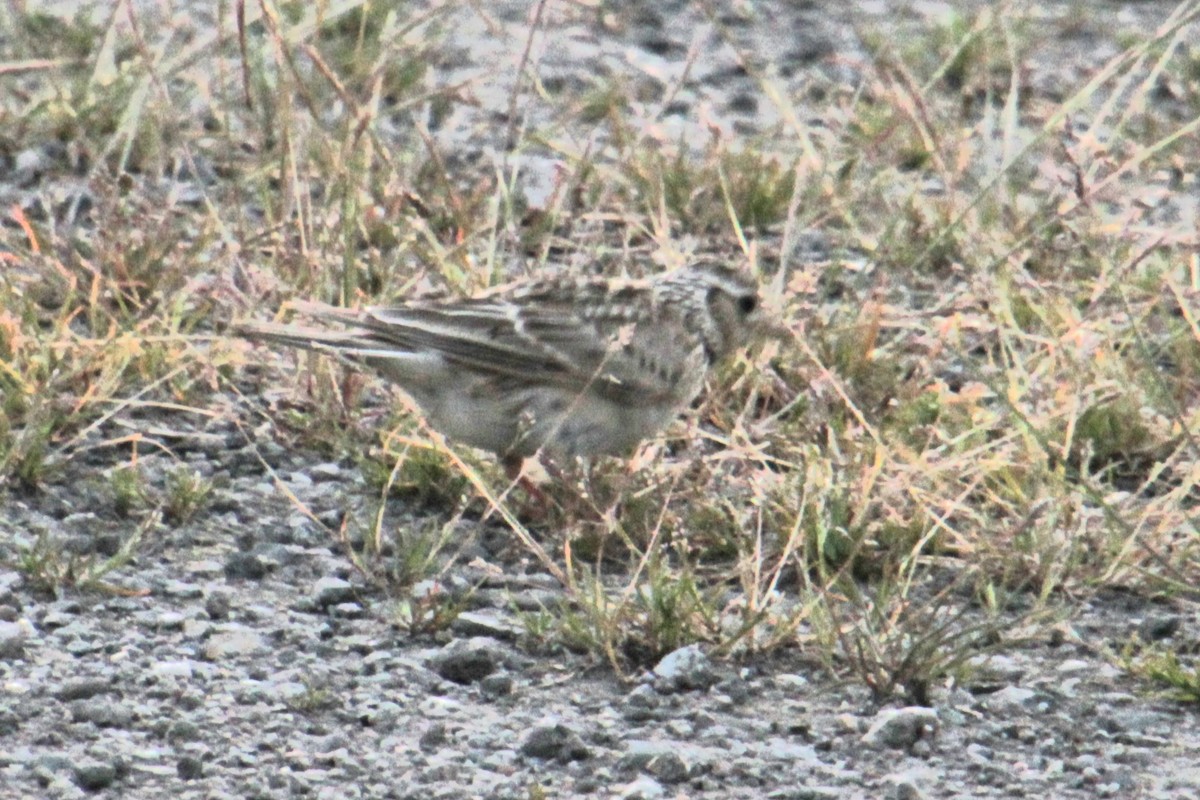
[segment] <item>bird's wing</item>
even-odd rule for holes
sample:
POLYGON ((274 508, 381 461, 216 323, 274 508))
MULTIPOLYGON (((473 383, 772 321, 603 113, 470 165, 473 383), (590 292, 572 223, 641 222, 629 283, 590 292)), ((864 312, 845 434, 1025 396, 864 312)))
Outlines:
POLYGON ((591 392, 626 405, 656 404, 675 400, 684 370, 695 371, 702 356, 696 342, 678 322, 654 307, 641 288, 616 296, 604 284, 573 284, 568 292, 557 281, 523 287, 519 296, 478 297, 445 304, 414 304, 352 312, 327 308, 313 315, 347 324, 350 329, 322 339, 310 339, 316 346, 333 348, 355 358, 386 359, 388 355, 435 352, 448 362, 495 379, 498 386, 550 385, 578 392, 591 392))

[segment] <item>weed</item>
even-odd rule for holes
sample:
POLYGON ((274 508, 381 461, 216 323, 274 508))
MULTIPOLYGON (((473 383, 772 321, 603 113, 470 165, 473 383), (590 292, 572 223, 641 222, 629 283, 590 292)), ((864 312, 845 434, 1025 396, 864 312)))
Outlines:
POLYGON ((62 543, 46 532, 40 532, 32 546, 18 549, 12 568, 23 575, 34 591, 57 597, 65 589, 73 589, 85 592, 94 591, 120 595, 141 594, 139 590, 129 590, 109 582, 106 578, 132 563, 147 532, 153 530, 160 522, 159 514, 149 514, 131 534, 124 538, 116 552, 106 557, 91 554, 83 555, 67 552, 62 543))
POLYGON ((114 509, 119 517, 128 517, 132 511, 146 506, 149 498, 146 485, 138 469, 133 466, 122 466, 111 471, 109 478, 110 485, 113 496, 114 509))
POLYGON ((1128 673, 1149 683, 1174 699, 1188 703, 1200 703, 1200 666, 1193 658, 1181 660, 1179 653, 1159 646, 1149 647, 1134 637, 1125 647, 1117 660, 1118 665, 1128 673))
POLYGON ((213 490, 211 482, 203 477, 199 473, 184 466, 180 466, 167 473, 164 494, 163 516, 165 521, 174 525, 181 525, 196 515, 208 500, 213 490))

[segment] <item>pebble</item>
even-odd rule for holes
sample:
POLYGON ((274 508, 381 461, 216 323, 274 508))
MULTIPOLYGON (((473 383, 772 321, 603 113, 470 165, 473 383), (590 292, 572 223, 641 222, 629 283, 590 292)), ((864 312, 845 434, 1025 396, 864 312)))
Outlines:
POLYGON ((676 650, 663 657, 653 669, 653 685, 660 693, 706 689, 718 683, 718 677, 711 661, 698 644, 692 644, 676 650))
POLYGON ((75 783, 87 791, 97 791, 108 788, 116 780, 117 770, 113 764, 99 761, 88 760, 76 765, 73 770, 75 783))
POLYGON ((912 747, 918 740, 936 733, 939 723, 937 712, 933 709, 919 706, 887 709, 878 712, 860 741, 869 746, 902 749, 912 747))
POLYGON ((502 663, 504 656, 496 640, 484 637, 474 637, 466 640, 454 640, 441 649, 430 661, 430 666, 439 676, 459 684, 468 684, 476 682, 493 673, 502 663))
POLYGON ((519 752, 524 756, 563 762, 583 760, 589 758, 591 753, 578 735, 566 725, 556 721, 539 723, 530 729, 520 745, 519 752))
POLYGON ((28 636, 27 626, 17 622, 0 621, 0 660, 16 660, 24 657, 26 640, 28 636))

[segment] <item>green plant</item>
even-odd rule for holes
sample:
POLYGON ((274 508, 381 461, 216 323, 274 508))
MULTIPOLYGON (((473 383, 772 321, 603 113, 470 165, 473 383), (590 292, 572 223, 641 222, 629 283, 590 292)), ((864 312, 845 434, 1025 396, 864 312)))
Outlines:
POLYGON ((109 557, 90 554, 82 555, 67 551, 62 543, 46 532, 40 532, 32 546, 19 548, 11 567, 22 574, 35 591, 57 596, 66 588, 82 591, 95 591, 118 595, 138 593, 123 588, 107 580, 109 576, 129 565, 134 559, 146 533, 154 529, 161 521, 159 514, 149 514, 129 536, 125 537, 117 551, 109 557))
POLYGON ((1128 673, 1147 682, 1168 696, 1181 702, 1195 704, 1200 703, 1200 665, 1193 656, 1181 658, 1178 652, 1159 646, 1147 646, 1134 636, 1126 645, 1117 659, 1117 664, 1128 673))
POLYGON ((197 514, 210 497, 213 489, 212 483, 197 472, 184 466, 180 466, 167 472, 163 510, 164 519, 171 524, 180 525, 188 521, 197 514))

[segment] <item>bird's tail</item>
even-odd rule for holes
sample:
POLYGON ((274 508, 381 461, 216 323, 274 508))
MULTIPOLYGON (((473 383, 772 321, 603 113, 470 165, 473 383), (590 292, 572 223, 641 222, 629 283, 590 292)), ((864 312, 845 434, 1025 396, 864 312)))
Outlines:
POLYGON ((282 323, 247 320, 234 324, 231 329, 233 333, 249 340, 289 346, 303 349, 337 354, 356 359, 366 358, 378 353, 379 345, 371 340, 370 331, 356 324, 360 312, 315 303, 303 302, 291 302, 286 307, 319 324, 282 323), (332 323, 342 327, 331 327, 332 323))

